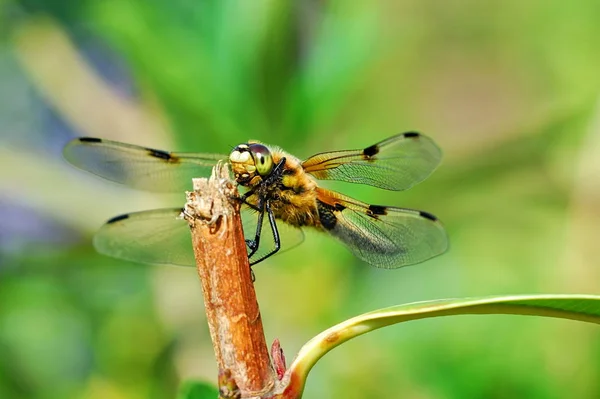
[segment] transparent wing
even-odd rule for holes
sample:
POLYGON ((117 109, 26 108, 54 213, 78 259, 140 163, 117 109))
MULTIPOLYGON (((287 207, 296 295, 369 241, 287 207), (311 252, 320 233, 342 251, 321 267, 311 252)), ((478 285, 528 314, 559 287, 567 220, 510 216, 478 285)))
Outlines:
POLYGON ((226 155, 191 153, 174 153, 102 139, 82 137, 72 140, 65 146, 63 153, 66 160, 78 168, 85 170, 108 180, 124 184, 137 189, 158 192, 170 192, 190 190, 192 186, 192 178, 209 176, 212 167, 221 159, 227 159, 226 155))
MULTIPOLYGON (((180 218, 182 208, 166 208, 125 214, 113 218, 101 227, 94 237, 94 245, 97 251, 105 255, 117 258, 136 262, 154 264, 168 264, 184 266, 195 266, 195 261, 189 227, 187 222, 180 218)), ((304 236, 301 230, 280 222, 278 225, 282 244, 280 253, 301 243, 304 236)), ((257 225, 257 213, 248 207, 244 207, 241 212, 244 234, 247 239, 254 239, 257 225)), ((267 221, 263 226, 263 235, 259 249, 252 259, 260 259, 260 255, 268 253, 274 246, 274 241, 267 221)))
POLYGON ((93 243, 98 252, 113 257, 137 262, 155 264, 168 264, 186 266, 194 266, 195 262, 192 245, 190 230, 187 222, 180 218, 182 208, 169 208, 137 212, 118 216, 110 220, 100 228, 94 237, 93 243))
MULTIPOLYGON (((276 219, 277 230, 279 235, 281 248, 276 255, 287 251, 301 244, 304 239, 304 234, 301 228, 295 227, 276 219)), ((254 253, 250 259, 251 262, 261 259, 274 250, 275 246, 274 236, 268 220, 268 215, 265 214, 261 228, 261 236, 258 250, 254 253)), ((244 207, 241 214, 243 223, 244 236, 248 240, 254 240, 256 234, 258 218, 258 212, 248 207, 244 207)))
POLYGON ((318 189, 319 210, 321 220, 327 222, 322 224, 329 233, 343 242, 355 256, 374 266, 382 268, 397 268, 422 262, 445 252, 448 246, 448 239, 444 228, 435 216, 422 211, 400 208, 371 205, 363 203, 329 190, 318 189))
POLYGON ((317 154, 304 161, 302 165, 305 171, 320 179, 335 180, 369 185, 390 190, 405 190, 424 180, 434 171, 441 161, 442 153, 438 146, 429 137, 413 132, 409 132, 394 136, 364 149, 337 151, 317 154))

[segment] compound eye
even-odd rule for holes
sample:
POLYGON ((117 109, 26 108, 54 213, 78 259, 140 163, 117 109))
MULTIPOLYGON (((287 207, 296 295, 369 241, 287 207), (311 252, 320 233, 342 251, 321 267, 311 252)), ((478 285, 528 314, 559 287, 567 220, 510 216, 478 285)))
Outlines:
POLYGON ((256 170, 260 176, 265 176, 271 173, 273 166, 273 161, 271 153, 269 149, 265 146, 261 144, 250 144, 249 149, 255 161, 256 170))

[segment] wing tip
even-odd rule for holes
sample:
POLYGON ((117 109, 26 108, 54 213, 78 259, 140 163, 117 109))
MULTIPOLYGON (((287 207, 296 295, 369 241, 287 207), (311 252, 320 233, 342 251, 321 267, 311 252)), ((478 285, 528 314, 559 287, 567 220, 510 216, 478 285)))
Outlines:
POLYGON ((432 221, 437 222, 439 222, 439 219, 434 215, 428 212, 424 211, 418 211, 420 216, 432 221))
POLYGON ((83 146, 90 144, 99 144, 105 141, 99 138, 89 137, 76 137, 71 140, 63 147, 62 154, 65 160, 72 164, 78 168, 82 169, 79 165, 80 158, 79 151, 83 146))
POLYGON ((406 138, 418 138, 424 136, 420 133, 415 131, 410 131, 402 133, 402 136, 406 138))
POLYGON ((79 137, 73 140, 73 141, 77 142, 86 143, 99 143, 103 142, 103 140, 99 138, 93 137, 79 137))
POLYGON ((129 218, 131 216, 128 214, 121 214, 123 215, 119 215, 112 218, 107 221, 106 224, 113 224, 129 218))

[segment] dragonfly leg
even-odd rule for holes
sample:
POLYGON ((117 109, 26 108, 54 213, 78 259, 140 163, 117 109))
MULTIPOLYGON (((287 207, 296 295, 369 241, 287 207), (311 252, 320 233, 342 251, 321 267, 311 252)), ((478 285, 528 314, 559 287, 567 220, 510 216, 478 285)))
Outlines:
POLYGON ((275 247, 268 253, 262 256, 258 259, 250 262, 250 267, 268 258, 278 252, 281 246, 280 243, 280 238, 275 219, 275 217, 272 211, 268 199, 265 203, 265 209, 268 216, 270 226, 272 231, 275 247))
POLYGON ((258 212, 262 211, 261 210, 259 206, 248 202, 247 200, 250 196, 254 194, 257 188, 253 188, 248 191, 241 196, 237 197, 237 196, 233 197, 232 199, 240 202, 246 205, 252 209, 258 212))
POLYGON ((259 198, 259 203, 257 207, 258 213, 258 217, 256 230, 254 240, 245 239, 247 245, 251 252, 248 254, 248 258, 252 257, 258 249, 260 242, 260 238, 262 227, 263 220, 264 216, 264 211, 263 200, 259 198))
MULTIPOLYGON (((255 205, 248 203, 247 198, 255 193, 256 189, 255 187, 247 192, 238 199, 251 208, 258 212, 257 229, 256 227, 255 238, 251 240, 246 239, 246 243, 250 251, 247 257, 251 258, 257 251, 259 247, 263 221, 265 210, 266 209, 274 239, 275 247, 272 251, 261 257, 258 260, 249 262, 251 266, 263 260, 276 253, 280 248, 280 240, 278 231, 275 222, 274 216, 271 210, 268 200, 261 196, 259 190, 258 203, 255 205)), ((269 176, 261 183, 265 185, 270 185, 275 181, 281 177, 286 159, 284 156, 277 164, 269 176)))
POLYGON ((286 161, 286 157, 282 157, 278 163, 276 164, 271 172, 267 178, 266 176, 265 183, 266 185, 270 185, 274 183, 276 180, 280 180, 283 173, 283 169, 286 161))
MULTIPOLYGON (((283 171, 283 167, 286 161, 285 156, 274 166, 273 170, 269 176, 265 178, 265 179, 261 185, 271 185, 275 180, 280 179, 283 171)), ((234 199, 239 201, 248 206, 252 209, 258 212, 262 212, 261 205, 256 205, 248 202, 247 199, 251 196, 257 191, 257 187, 256 187, 250 189, 239 197, 234 197, 234 199)))

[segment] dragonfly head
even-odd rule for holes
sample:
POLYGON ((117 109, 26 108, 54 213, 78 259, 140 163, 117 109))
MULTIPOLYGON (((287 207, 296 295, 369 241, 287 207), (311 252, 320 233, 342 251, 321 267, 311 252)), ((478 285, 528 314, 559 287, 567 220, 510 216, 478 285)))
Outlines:
POLYGON ((242 185, 247 184, 256 176, 264 177, 269 175, 273 169, 273 160, 271 152, 267 146, 259 143, 249 143, 236 146, 231 153, 229 159, 237 182, 242 185))

